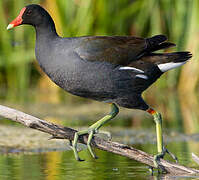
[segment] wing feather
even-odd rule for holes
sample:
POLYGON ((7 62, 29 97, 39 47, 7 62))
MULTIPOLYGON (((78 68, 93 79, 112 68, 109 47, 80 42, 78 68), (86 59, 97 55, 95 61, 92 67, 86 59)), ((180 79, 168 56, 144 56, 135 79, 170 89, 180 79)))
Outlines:
POLYGON ((136 60, 139 55, 147 48, 146 40, 144 38, 140 38, 128 36, 96 36, 92 37, 83 37, 78 45, 75 49, 76 52, 82 59, 90 61, 104 61, 119 65, 128 65, 131 61, 136 60))

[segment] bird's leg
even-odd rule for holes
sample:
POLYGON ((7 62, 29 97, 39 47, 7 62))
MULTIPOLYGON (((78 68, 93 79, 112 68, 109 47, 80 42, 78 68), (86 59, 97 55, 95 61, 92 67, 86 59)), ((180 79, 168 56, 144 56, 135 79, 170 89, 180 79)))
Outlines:
POLYGON ((113 103, 111 105, 111 112, 103 118, 99 120, 88 128, 88 130, 87 130, 76 132, 74 137, 73 144, 73 149, 76 160, 81 161, 83 161, 79 158, 77 150, 77 143, 79 136, 86 134, 90 134, 88 136, 87 145, 88 149, 91 154, 93 158, 97 158, 92 149, 90 143, 91 145, 91 141, 95 133, 97 133, 99 128, 112 119, 118 114, 119 110, 117 106, 113 103))
POLYGON ((164 158, 165 154, 168 153, 177 163, 177 157, 166 149, 163 144, 163 140, 162 127, 162 119, 161 114, 157 112, 151 108, 150 108, 146 111, 149 113, 154 117, 154 120, 156 124, 156 128, 157 142, 157 148, 158 154, 154 156, 154 164, 156 168, 161 168, 160 164, 159 163, 160 158, 164 158))

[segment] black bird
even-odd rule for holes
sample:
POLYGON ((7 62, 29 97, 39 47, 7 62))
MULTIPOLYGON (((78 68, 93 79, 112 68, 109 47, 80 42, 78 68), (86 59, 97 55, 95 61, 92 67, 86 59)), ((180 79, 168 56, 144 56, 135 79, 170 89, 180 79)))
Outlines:
POLYGON ((8 25, 7 29, 24 24, 32 25, 36 31, 36 46, 35 51, 36 57, 42 69, 49 77, 52 81, 65 90, 75 95, 99 101, 106 102, 111 104, 111 111, 112 112, 89 127, 88 130, 80 131, 75 134, 74 140, 72 145, 76 159, 81 160, 78 155, 77 150, 77 141, 80 135, 89 134, 87 146, 92 156, 96 158, 91 148, 90 143, 94 134, 98 131, 99 128, 117 115, 119 111, 117 105, 127 108, 144 110, 153 116, 156 124, 157 142, 158 153, 155 157, 154 163, 158 168, 158 159, 163 158, 166 152, 170 152, 163 146, 162 127, 162 119, 160 114, 146 104, 142 97, 142 92, 148 88, 153 83, 165 72, 169 70, 185 64, 192 56, 190 52, 155 53, 155 51, 175 46, 175 44, 168 42, 164 42, 168 39, 163 35, 157 35, 150 38, 143 38, 128 36, 90 36, 63 38, 59 36, 56 31, 55 25, 51 17, 45 9, 38 5, 32 4, 23 8, 17 18, 8 25))

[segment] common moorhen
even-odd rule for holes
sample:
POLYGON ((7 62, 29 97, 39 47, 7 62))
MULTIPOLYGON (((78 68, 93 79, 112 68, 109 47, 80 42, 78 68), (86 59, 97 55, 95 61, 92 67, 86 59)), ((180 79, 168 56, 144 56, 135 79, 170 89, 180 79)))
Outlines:
POLYGON ((90 144, 93 136, 102 125, 106 123, 117 115, 119 111, 117 105, 127 108, 144 110, 152 115, 156 124, 157 142, 157 147, 158 153, 155 157, 154 162, 156 167, 158 167, 158 159, 164 157, 165 153, 168 153, 174 157, 163 145, 162 126, 162 119, 160 113, 149 107, 141 97, 142 92, 148 88, 153 83, 165 72, 169 70, 185 64, 192 56, 190 52, 156 53, 154 51, 175 46, 175 44, 168 42, 164 42, 168 39, 163 35, 157 35, 150 38, 143 38, 128 36, 90 36, 63 38, 56 33, 55 25, 51 17, 45 9, 38 5, 32 4, 23 8, 17 18, 8 25, 7 29, 24 24, 33 25, 36 31, 36 50, 35 48, 36 57, 42 69, 49 77, 52 81, 65 90, 75 95, 104 102, 111 104, 111 112, 107 115, 89 127, 88 130, 80 131, 75 134, 74 140, 72 145, 76 159, 81 160, 78 155, 77 150, 77 142, 80 135, 89 134, 87 146, 92 156, 96 158, 91 148, 90 144))

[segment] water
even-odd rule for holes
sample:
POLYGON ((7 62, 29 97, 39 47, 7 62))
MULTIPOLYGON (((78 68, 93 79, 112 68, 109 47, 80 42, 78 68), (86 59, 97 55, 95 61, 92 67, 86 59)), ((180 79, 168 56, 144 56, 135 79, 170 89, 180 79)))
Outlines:
MULTIPOLYGON (((1 119, 0 132, 0 180, 27 180, 35 179, 60 180, 64 179, 77 180, 110 180, 155 179, 191 179, 199 177, 159 175, 151 176, 146 165, 137 162, 121 156, 95 149, 95 151, 99 159, 93 160, 85 147, 79 154, 85 162, 77 162, 74 158, 73 152, 67 146, 67 140, 52 140, 48 141, 49 135, 41 132, 20 126, 8 120, 1 119)), ((101 130, 110 131, 114 141, 130 145, 136 148, 152 154, 156 154, 156 137, 154 123, 151 116, 147 116, 143 117, 144 114, 137 114, 137 110, 133 112, 123 109, 119 115, 113 121, 102 128, 101 130)), ((99 106, 91 104, 89 108, 84 105, 79 107, 62 106, 62 107, 42 105, 32 105, 20 107, 10 106, 19 109, 23 109, 23 111, 49 121, 78 129, 86 129, 89 125, 93 123, 107 111, 107 107, 99 104, 99 106), (90 113, 91 108, 94 113, 90 113), (77 125, 84 127, 76 127, 77 125)), ((199 168, 199 165, 194 162, 191 157, 192 152, 199 156, 199 150, 198 146, 199 138, 199 134, 186 135, 184 128, 178 124, 172 127, 170 121, 164 121, 164 140, 166 147, 178 157, 180 164, 190 167, 199 168)), ((172 160, 167 155, 164 159, 172 160)))
MULTIPOLYGON (((21 180, 26 179, 31 180, 35 179, 62 180, 66 179, 75 180, 79 179, 84 180, 113 180, 148 179, 157 179, 161 178, 170 179, 186 179, 199 178, 199 177, 186 177, 158 176, 151 176, 146 165, 137 162, 111 153, 95 149, 96 154, 98 155, 99 159, 95 160, 91 158, 87 150, 85 149, 79 153, 84 162, 77 162, 74 158, 72 150, 61 151, 61 149, 55 149, 53 152, 51 148, 48 150, 52 152, 43 152, 33 149, 31 153, 27 151, 15 153, 0 153, 0 179, 8 180, 21 180)), ((173 152, 178 156, 180 163, 190 167, 194 167, 196 168, 199 166, 191 160, 191 151, 198 155, 199 155, 198 142, 198 135, 189 136, 185 135, 176 134, 172 137, 168 136, 165 138, 168 149, 173 152), (180 138, 173 138, 177 136, 180 138)), ((127 132, 130 130, 123 129, 119 129, 118 134, 114 133, 113 134, 119 142, 132 142, 131 135, 137 133, 138 139, 144 138, 145 141, 136 142, 133 146, 144 151, 155 154, 156 147, 153 141, 153 136, 146 131, 131 130, 132 133, 127 139, 127 132), (121 136, 120 140, 116 136, 121 136)), ((135 134, 133 139, 137 138, 135 134)), ((165 158, 170 159, 167 155, 165 158)))
MULTIPOLYGON (((77 179, 87 180, 96 179, 128 179, 137 178, 142 179, 145 177, 150 177, 145 166, 133 161, 127 159, 122 157, 119 157, 110 153, 102 152, 97 151, 98 155, 100 154, 100 159, 96 161, 91 159, 87 157, 87 160, 83 162, 77 162, 74 160, 72 152, 68 151, 69 152, 50 152, 39 154, 31 154, 27 155, 23 154, 15 155, 1 156, 0 175, 1 179, 56 179, 68 179, 68 178, 76 180, 77 179)), ((82 152, 81 155, 86 156, 82 152)))
POLYGON ((138 177, 148 176, 145 166, 142 165, 134 161, 130 161, 125 158, 118 157, 109 153, 100 152, 100 159, 96 161, 88 158, 86 162, 76 162, 73 158, 72 152, 47 152, 49 153, 23 155, 25 154, 2 156, 1 159, 1 163, 0 168, 1 176, 0 174, 1 179, 55 179, 75 179, 73 180, 80 179, 84 180, 97 179, 113 179, 111 178, 120 179, 130 179, 138 177))

